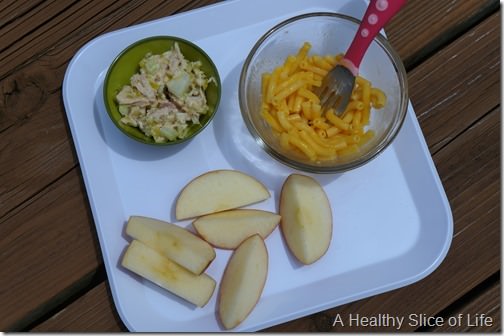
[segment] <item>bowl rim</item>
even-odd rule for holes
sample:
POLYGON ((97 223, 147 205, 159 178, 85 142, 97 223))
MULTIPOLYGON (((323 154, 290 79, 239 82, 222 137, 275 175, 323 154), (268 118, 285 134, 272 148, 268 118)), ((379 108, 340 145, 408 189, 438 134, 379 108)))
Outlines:
POLYGON ((156 35, 140 39, 130 44, 116 55, 108 67, 103 83, 102 97, 108 115, 116 127, 124 134, 136 141, 149 145, 162 147, 184 143, 194 138, 210 124, 218 110, 222 94, 222 86, 219 72, 217 67, 211 58, 201 47, 190 41, 180 37, 168 35, 156 35), (164 40, 178 42, 188 45, 193 48, 206 59, 214 70, 217 89, 217 98, 215 103, 215 107, 211 112, 211 114, 207 121, 190 136, 183 139, 159 143, 147 141, 131 134, 121 127, 118 121, 115 120, 112 115, 110 109, 110 105, 107 98, 107 89, 109 80, 112 72, 117 63, 127 52, 141 44, 148 42, 154 40, 164 40))
POLYGON ((249 131, 260 147, 272 157, 283 164, 299 170, 311 173, 321 173, 328 174, 345 172, 362 166, 375 158, 387 148, 395 139, 404 122, 407 113, 409 101, 407 75, 404 65, 399 55, 394 49, 383 35, 379 33, 374 39, 387 55, 398 74, 399 85, 403 89, 400 96, 401 100, 399 106, 398 122, 392 128, 389 133, 388 141, 381 141, 378 145, 363 156, 359 156, 356 160, 352 160, 335 166, 317 166, 292 160, 273 149, 261 136, 245 111, 246 109, 246 99, 244 89, 246 85, 246 77, 252 60, 256 55, 257 51, 268 38, 289 24, 305 19, 325 17, 341 19, 351 22, 359 26, 361 21, 351 16, 339 13, 325 12, 311 12, 289 18, 277 24, 270 29, 259 38, 252 48, 244 62, 241 72, 239 82, 239 103, 242 116, 249 131))

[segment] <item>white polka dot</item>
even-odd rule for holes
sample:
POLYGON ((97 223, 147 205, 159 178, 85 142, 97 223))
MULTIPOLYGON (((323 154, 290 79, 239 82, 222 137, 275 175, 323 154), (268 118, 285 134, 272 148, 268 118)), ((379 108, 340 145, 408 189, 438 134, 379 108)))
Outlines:
POLYGON ((369 30, 364 28, 364 29, 361 30, 361 36, 363 37, 367 37, 369 34, 369 30))
POLYGON ((387 0, 378 0, 376 3, 376 8, 380 11, 384 11, 388 8, 388 4, 389 5, 387 0))
POLYGON ((370 15, 369 15, 368 19, 368 23, 372 25, 376 24, 378 21, 378 16, 376 14, 372 14, 370 15))

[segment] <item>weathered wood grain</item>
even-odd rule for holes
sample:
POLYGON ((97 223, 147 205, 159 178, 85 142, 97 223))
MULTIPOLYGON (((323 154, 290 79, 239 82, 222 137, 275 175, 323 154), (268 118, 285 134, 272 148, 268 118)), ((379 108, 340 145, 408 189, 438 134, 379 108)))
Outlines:
MULTIPOLYGON (((86 286, 101 263, 100 255, 61 101, 61 84, 68 61, 83 44, 102 33, 215 2, 203 1, 66 1, 0 2, 0 195, 0 266, 7 275, 0 278, 0 300, 10 310, 0 318, 1 330, 15 330, 26 326, 86 286)), ((496 111, 482 117, 500 103, 498 77, 500 66, 498 32, 500 11, 436 54, 436 50, 465 30, 495 8, 495 1, 473 1, 429 2, 428 7, 423 0, 410 0, 407 8, 387 28, 388 36, 407 64, 415 64, 427 55, 432 57, 409 73, 413 102, 450 199, 456 220, 457 235, 447 260, 435 274, 413 287, 338 308, 278 327, 287 330, 326 330, 333 313, 352 311, 367 315, 378 311, 403 312, 413 305, 435 312, 457 299, 489 274, 499 269, 498 260, 499 208, 498 130, 489 124, 501 124, 496 111)), ((122 328, 115 316, 101 284, 38 329, 43 330, 118 330, 122 328), (108 319, 96 317, 95 312, 102 312, 108 319), (74 312, 81 310, 87 312, 80 315, 74 312)))
POLYGON ((408 74, 411 92, 411 99, 430 149, 434 152, 449 142, 489 110, 500 104, 500 69, 501 63, 499 31, 501 16, 498 11, 476 27, 472 29, 408 74))
MULTIPOLYGON (((395 314, 414 313, 425 313, 434 314, 443 309, 477 284, 499 269, 499 163, 497 159, 499 150, 499 136, 500 110, 490 111, 489 106, 498 105, 500 101, 496 100, 487 105, 479 105, 469 111, 461 124, 446 125, 444 136, 450 139, 442 141, 443 146, 431 146, 436 164, 452 206, 455 222, 455 235, 450 252, 445 261, 438 270, 425 280, 406 288, 365 300, 360 301, 269 329, 267 331, 321 331, 325 330, 340 331, 357 331, 353 328, 331 328, 335 314, 359 313, 370 316, 378 312, 395 314), (411 311, 412 307, 418 307, 419 311, 411 311)), ((449 78, 453 67, 443 67, 436 73, 432 73, 432 64, 439 58, 451 58, 443 51, 414 70, 410 78, 415 107, 424 118, 459 113, 452 107, 460 104, 460 100, 453 100, 446 104, 440 104, 446 96, 428 97, 430 104, 422 104, 423 95, 416 95, 416 91, 427 92, 434 89, 439 77, 449 78), (420 103, 422 108, 418 109, 416 103, 420 103), (428 110, 424 115, 422 109, 428 110)), ((73 312, 80 311, 86 307, 90 298, 86 295, 68 308, 72 313, 63 312, 51 319, 51 323, 38 326, 37 330, 49 331, 60 330, 98 330, 104 326, 88 314, 83 314, 76 320, 73 312), (86 321, 83 326, 76 321, 86 321)), ((465 57, 482 54, 489 45, 473 43, 475 39, 480 41, 487 36, 481 27, 477 27, 446 48, 456 55, 462 63, 465 57), (469 42, 476 46, 470 50, 463 48, 469 42)), ((94 291, 88 295, 101 303, 92 302, 91 306, 102 307, 98 311, 112 322, 104 328, 117 331, 123 328, 113 317, 115 313, 107 296, 96 295, 94 291)), ((468 82, 474 80, 474 73, 483 72, 494 62, 491 58, 487 63, 484 59, 463 76, 457 77, 457 81, 468 82)), ((474 96, 485 95, 487 90, 498 90, 498 85, 482 85, 475 88, 474 96)), ((432 136, 429 132, 431 125, 423 126, 428 141, 432 136)), ((479 26, 491 27, 486 21, 479 26)), ((490 101, 496 96, 489 93, 490 101)), ((374 328, 365 331, 378 331, 374 328)))
POLYGON ((0 220, 0 268, 2 272, 0 279, 0 302, 9 309, 4 309, 0 319, 0 330, 16 330, 37 318, 46 311, 52 308, 78 287, 86 286, 101 262, 101 258, 95 233, 81 181, 79 169, 73 169, 44 190, 0 220))
POLYGON ((24 2, 13 0, 5 0, 0 3, 0 29, 5 26, 11 23, 19 18, 24 16, 26 13, 40 5, 44 0, 30 1, 24 2))
MULTIPOLYGON (((44 33, 58 25, 58 20, 54 20, 61 12, 79 3, 75 1, 45 1, 33 7, 23 15, 19 16, 8 24, 0 28, 0 44, 2 52, 0 55, 2 61, 5 61, 12 51, 18 48, 13 48, 17 43, 17 46, 24 45, 31 45, 35 43, 36 39, 42 37, 44 33)), ((59 33, 63 35, 63 30, 59 33)))
POLYGON ((125 0, 109 2, 105 1, 74 1, 67 0, 63 1, 46 1, 24 13, 4 26, 0 26, 0 79, 15 71, 24 65, 34 62, 40 57, 65 44, 70 48, 69 52, 72 56, 83 44, 92 38, 109 31, 173 14, 177 12, 187 10, 216 2, 219 0, 192 1, 188 0, 160 1, 129 1, 125 0))
POLYGON ((70 134, 66 122, 59 93, 53 91, 54 83, 44 67, 40 66, 36 68, 30 68, 33 72, 17 73, 12 85, 12 91, 2 112, 15 114, 17 119, 16 124, 2 132, 2 140, 0 140, 0 218, 16 206, 27 200, 76 165, 76 160, 70 134))
POLYGON ((106 281, 93 288, 75 302, 64 309, 57 314, 35 327, 32 331, 45 332, 51 331, 52 332, 121 332, 127 330, 117 313, 114 306, 108 286, 106 281))
POLYGON ((495 281, 489 288, 462 306, 452 311, 447 315, 442 317, 445 322, 442 326, 430 329, 430 331, 437 332, 447 332, 454 333, 471 332, 484 333, 501 331, 501 286, 500 281, 495 281))
POLYGON ((389 35, 389 39, 405 63, 407 68, 413 67, 437 50, 462 34, 472 26, 492 12, 499 11, 499 1, 495 0, 471 1, 456 0, 444 1, 421 1, 409 1, 399 14, 393 18, 386 28, 386 32, 393 31, 394 35, 389 35))

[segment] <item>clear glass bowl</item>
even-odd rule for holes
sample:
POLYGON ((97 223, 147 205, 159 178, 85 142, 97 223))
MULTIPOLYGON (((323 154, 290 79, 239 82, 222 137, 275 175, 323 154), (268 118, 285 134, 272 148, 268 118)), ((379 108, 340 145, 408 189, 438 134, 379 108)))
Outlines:
POLYGON ((392 142, 402 125, 407 111, 408 99, 407 77, 402 61, 384 37, 380 35, 374 39, 362 61, 359 74, 371 81, 372 85, 384 91, 387 97, 387 105, 382 109, 371 111, 370 125, 365 128, 374 130, 375 136, 363 146, 358 154, 335 159, 330 161, 311 161, 298 152, 285 150, 281 147, 278 135, 273 133, 271 128, 260 115, 261 99, 261 78, 263 73, 270 72, 276 67, 281 65, 289 55, 295 55, 304 42, 309 42, 312 46, 310 53, 322 55, 344 53, 349 46, 358 28, 360 22, 352 17, 333 13, 310 13, 291 18, 275 26, 258 40, 245 61, 241 74, 239 85, 239 100, 242 116, 250 132, 260 146, 270 155, 282 163, 299 170, 312 173, 334 173, 346 171, 361 166, 377 156, 392 142))

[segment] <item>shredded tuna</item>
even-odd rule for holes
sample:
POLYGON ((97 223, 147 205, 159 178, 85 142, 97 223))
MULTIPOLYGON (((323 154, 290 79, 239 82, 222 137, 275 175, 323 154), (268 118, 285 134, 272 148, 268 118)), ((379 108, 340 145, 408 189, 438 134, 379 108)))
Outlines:
POLYGON ((160 55, 147 54, 139 64, 140 70, 130 78, 130 85, 125 85, 116 96, 123 123, 140 128, 146 135, 151 136, 157 142, 165 142, 186 138, 190 124, 200 124, 200 117, 208 112, 209 108, 207 102, 205 91, 210 81, 215 83, 215 78, 208 78, 200 68, 201 62, 191 62, 186 59, 180 50, 179 46, 176 42, 172 49, 160 55))

